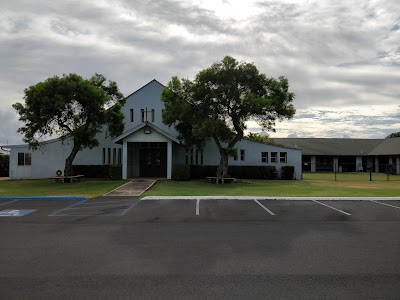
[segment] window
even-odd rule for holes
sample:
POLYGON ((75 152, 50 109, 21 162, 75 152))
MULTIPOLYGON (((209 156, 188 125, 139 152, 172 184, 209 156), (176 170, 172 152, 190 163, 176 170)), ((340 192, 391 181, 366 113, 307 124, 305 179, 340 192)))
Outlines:
POLYGON ((130 121, 133 122, 134 120, 134 110, 132 109, 130 109, 130 121))
POLYGON ((115 165, 117 160, 116 153, 116 148, 113 148, 113 165, 115 165))
POLYGON ((148 110, 147 111, 147 107, 146 109, 141 109, 141 116, 142 122, 149 121, 154 122, 154 115, 155 111, 154 109, 148 110), (150 113, 150 117, 149 115, 150 113))
POLYGON ((268 163, 268 152, 261 152, 261 162, 264 163, 268 163))
POLYGON ((200 155, 200 164, 203 165, 203 150, 201 150, 200 155))
POLYGON ((271 152, 271 163, 277 163, 277 152, 271 152))
POLYGON ((197 148, 195 154, 196 152, 195 156, 196 154, 196 165, 200 164, 199 163, 199 151, 197 148))
POLYGON ((106 148, 103 148, 102 157, 102 163, 105 164, 106 164, 106 148))
POLYGON ((240 160, 243 161, 245 160, 245 151, 246 150, 242 149, 240 151, 240 160))
POLYGON ((193 165, 193 149, 186 149, 186 164, 190 164, 193 165))
POLYGON ((122 163, 122 150, 120 147, 118 150, 118 165, 121 165, 122 163))
POLYGON ((29 153, 18 153, 18 165, 21 166, 27 165, 31 165, 31 154, 29 153))
POLYGON ((108 163, 110 166, 111 162, 111 148, 108 148, 108 163))
POLYGON ((287 161, 287 152, 280 152, 280 163, 286 163, 287 161))

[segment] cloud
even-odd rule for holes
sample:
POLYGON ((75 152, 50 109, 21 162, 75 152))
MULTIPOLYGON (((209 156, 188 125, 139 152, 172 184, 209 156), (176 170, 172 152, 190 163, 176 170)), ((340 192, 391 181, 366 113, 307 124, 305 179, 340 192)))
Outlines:
MULTIPOLYGON (((378 110, 398 105, 400 93, 400 62, 399 31, 400 2, 395 0, 352 2, 341 0, 337 1, 253 0, 245 1, 217 0, 113 1, 99 0, 61 1, 30 1, 15 0, 2 3, 0 14, 0 90, 0 111, 7 111, 11 104, 22 99, 24 88, 55 75, 72 72, 88 77, 95 73, 103 73, 107 78, 117 81, 124 94, 128 95, 154 78, 165 84, 175 75, 193 78, 197 72, 228 55, 250 62, 254 62, 261 72, 274 77, 282 75, 288 77, 291 90, 296 93, 295 105, 300 115, 290 122, 295 126, 289 134, 303 136, 310 134, 339 134, 334 130, 323 130, 319 132, 312 129, 329 121, 322 122, 319 115, 302 119, 300 112, 311 113, 333 111, 339 115, 350 107, 359 108, 361 113, 353 115, 358 118, 373 105, 378 110)), ((385 132, 378 127, 350 129, 357 124, 346 123, 348 135, 376 136, 385 132)))

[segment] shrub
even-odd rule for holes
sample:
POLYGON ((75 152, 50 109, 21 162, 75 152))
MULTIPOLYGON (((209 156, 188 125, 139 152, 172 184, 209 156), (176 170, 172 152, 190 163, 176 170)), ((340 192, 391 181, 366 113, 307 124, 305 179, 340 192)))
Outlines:
POLYGON ((177 181, 186 181, 190 180, 190 166, 188 165, 174 165, 172 169, 171 179, 177 181))
POLYGON ((294 166, 283 166, 281 170, 281 179, 286 180, 290 180, 294 179, 294 166))
POLYGON ((122 165, 110 165, 109 170, 110 178, 114 180, 118 180, 122 179, 122 165))
POLYGON ((0 177, 8 177, 9 175, 9 155, 0 154, 0 177))
POLYGON ((122 166, 120 165, 74 165, 72 166, 73 170, 73 174, 78 175, 83 175, 87 178, 109 178, 117 180, 122 178, 122 166))

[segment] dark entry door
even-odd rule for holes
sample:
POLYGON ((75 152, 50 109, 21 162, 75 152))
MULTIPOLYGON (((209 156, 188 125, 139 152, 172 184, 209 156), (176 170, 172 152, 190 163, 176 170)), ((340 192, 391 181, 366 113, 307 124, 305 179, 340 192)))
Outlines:
POLYGON ((166 177, 167 173, 167 148, 162 145, 164 143, 142 143, 148 145, 140 148, 140 177, 166 177))

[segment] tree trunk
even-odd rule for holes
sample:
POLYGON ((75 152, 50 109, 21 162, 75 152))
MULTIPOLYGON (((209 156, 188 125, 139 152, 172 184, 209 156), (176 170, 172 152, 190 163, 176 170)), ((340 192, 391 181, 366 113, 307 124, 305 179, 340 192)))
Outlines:
POLYGON ((225 148, 221 148, 223 149, 220 149, 220 163, 217 170, 217 177, 227 177, 228 167, 228 156, 227 151, 225 148))
POLYGON ((72 150, 70 154, 65 161, 64 177, 73 175, 72 164, 73 161, 76 155, 79 151, 80 149, 80 145, 77 145, 74 141, 74 145, 72 150))

